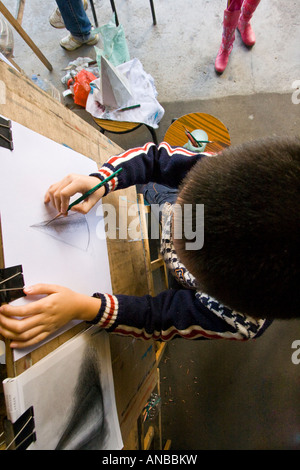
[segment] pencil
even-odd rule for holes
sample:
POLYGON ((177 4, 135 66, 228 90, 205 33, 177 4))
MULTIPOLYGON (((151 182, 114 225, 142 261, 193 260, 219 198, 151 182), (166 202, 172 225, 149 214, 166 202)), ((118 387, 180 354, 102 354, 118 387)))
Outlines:
POLYGON ((190 132, 184 127, 185 131, 185 133, 193 146, 195 147, 199 147, 202 145, 199 145, 198 141, 194 138, 190 132))
POLYGON ((137 104, 135 105, 130 106, 123 108, 122 108, 117 111, 121 111, 121 112, 133 109, 138 108, 142 105, 138 104, 137 104))
POLYGON ((197 146, 201 147, 203 143, 212 143, 212 141, 200 140, 195 139, 195 138, 184 126, 185 132, 185 133, 190 141, 194 147, 198 147, 197 146))

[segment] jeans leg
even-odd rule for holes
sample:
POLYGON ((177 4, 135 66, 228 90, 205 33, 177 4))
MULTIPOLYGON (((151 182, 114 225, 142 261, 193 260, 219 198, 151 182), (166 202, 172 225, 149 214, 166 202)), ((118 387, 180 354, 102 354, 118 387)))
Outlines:
MULTIPOLYGON (((173 204, 177 201, 178 190, 170 187, 155 183, 150 182, 142 187, 141 190, 145 200, 151 205, 158 205, 161 206, 167 202, 173 204)), ((161 212, 156 206, 152 206, 151 211, 160 222, 161 220, 161 212)))
POLYGON ((91 24, 84 9, 82 0, 56 0, 59 9, 67 29, 71 34, 75 38, 81 41, 88 40, 91 29, 91 24))
MULTIPOLYGON (((178 194, 178 190, 173 188, 168 187, 163 185, 151 182, 143 186, 141 190, 145 200, 152 205, 151 212, 161 224, 161 212, 156 205, 162 206, 165 203, 175 204, 177 199, 178 194)), ((168 281, 169 289, 181 289, 182 287, 176 280, 173 274, 168 270, 168 281)))

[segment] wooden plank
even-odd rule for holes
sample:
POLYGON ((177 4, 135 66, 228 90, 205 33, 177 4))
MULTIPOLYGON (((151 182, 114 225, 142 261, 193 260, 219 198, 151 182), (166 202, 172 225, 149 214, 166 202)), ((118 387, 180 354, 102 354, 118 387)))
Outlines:
MULTIPOLYGON (((158 447, 161 451, 162 447, 162 415, 161 406, 160 406, 158 414, 158 425, 156 426, 156 430, 158 445, 158 447)), ((160 370, 161 369, 157 368, 157 392, 159 397, 161 397, 161 393, 160 382, 161 384, 160 377, 160 370)))
POLYGON ((143 450, 149 450, 155 434, 155 431, 153 426, 149 426, 149 427, 145 436, 143 446, 143 450))
POLYGON ((156 359, 157 365, 158 367, 161 360, 165 350, 167 343, 165 342, 156 342, 156 359))
POLYGON ((148 233, 146 213, 145 208, 144 199, 142 193, 137 195, 139 206, 140 216, 141 230, 143 239, 145 255, 146 272, 147 278, 148 287, 150 295, 154 295, 155 293, 153 280, 151 268, 151 264, 150 249, 148 237, 148 233))
POLYGON ((17 11, 16 19, 21 26, 23 17, 25 5, 25 0, 18 0, 17 11))
POLYGON ((171 449, 171 440, 168 439, 165 444, 164 447, 164 449, 162 450, 167 451, 171 449))
POLYGON ((122 431, 123 440, 126 441, 131 431, 138 419, 144 407, 145 403, 147 403, 149 397, 152 392, 157 384, 157 371, 154 366, 142 384, 134 400, 129 404, 128 408, 125 413, 121 416, 120 423, 122 431))
POLYGON ((164 266, 164 260, 162 258, 158 258, 156 259, 151 261, 151 271, 154 271, 164 266))

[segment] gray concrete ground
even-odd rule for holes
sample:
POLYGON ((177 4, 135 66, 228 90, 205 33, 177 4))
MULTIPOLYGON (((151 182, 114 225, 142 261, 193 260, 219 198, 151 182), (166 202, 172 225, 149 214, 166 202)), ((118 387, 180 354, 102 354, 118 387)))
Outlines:
MULTIPOLYGON (((157 25, 153 26, 148 0, 115 0, 120 21, 123 25, 131 57, 139 57, 146 71, 154 77, 159 99, 166 112, 157 131, 158 141, 162 140, 171 120, 189 112, 206 112, 218 117, 228 127, 232 144, 270 135, 299 135, 300 123, 300 47, 300 12, 297 0, 262 0, 253 19, 258 43, 250 50, 245 48, 238 33, 229 64, 223 75, 217 75, 214 70, 214 63, 221 37, 221 22, 226 0, 155 0, 157 25)), ((300 339, 299 321, 274 323, 263 337, 252 343, 174 340, 168 345, 161 367, 161 385, 164 439, 172 439, 172 450, 225 449, 300 449, 300 366, 292 362, 292 342, 300 339)), ((63 68, 73 59, 79 56, 94 56, 93 48, 84 47, 70 54, 59 47, 59 40, 67 32, 53 29, 47 20, 56 2, 27 1, 24 14, 23 26, 53 65, 54 71, 49 73, 22 40, 15 34, 15 60, 30 77, 33 72, 51 80, 58 88, 63 89, 60 81, 63 68)), ((143 127, 127 135, 107 135, 125 149, 143 144, 152 138, 147 129, 143 127)), ((111 19, 110 1, 94 0, 100 26, 111 19)), ((81 109, 75 107, 74 111, 93 124, 92 119, 81 109)), ((16 0, 4 0, 7 7, 14 11, 16 0)))
MULTIPOLYGON (((214 62, 221 40, 223 12, 226 0, 154 0, 157 21, 157 25, 153 27, 149 0, 115 0, 119 21, 123 25, 131 58, 139 57, 146 71, 154 77, 160 102, 178 102, 200 99, 210 99, 232 95, 243 95, 267 92, 290 92, 294 80, 299 79, 299 69, 300 51, 299 47, 300 33, 299 4, 294 0, 262 0, 253 18, 253 23, 258 41, 252 51, 244 46, 238 32, 231 56, 230 65, 222 76, 217 76, 214 71, 214 62)), ((18 62, 29 74, 38 72, 45 78, 49 77, 56 81, 60 78, 61 70, 69 63, 69 58, 94 53, 93 48, 84 48, 72 53, 62 50, 59 45, 59 40, 66 34, 65 30, 56 30, 49 25, 48 18, 56 4, 53 0, 46 2, 31 0, 26 3, 22 25, 54 66, 54 70, 50 75, 21 38, 15 33, 15 55, 18 62)), ((112 14, 109 0, 94 0, 99 26, 108 23, 112 14)), ((18 0, 6 0, 4 4, 14 12, 18 0)), ((88 11, 89 18, 93 20, 90 7, 88 11)))

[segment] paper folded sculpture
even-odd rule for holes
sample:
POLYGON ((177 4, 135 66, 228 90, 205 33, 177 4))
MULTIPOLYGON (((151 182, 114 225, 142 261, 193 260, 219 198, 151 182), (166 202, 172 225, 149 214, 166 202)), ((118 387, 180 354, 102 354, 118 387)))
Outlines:
POLYGON ((103 105, 115 109, 126 106, 132 99, 132 95, 129 82, 125 75, 121 73, 103 56, 101 56, 101 79, 102 101, 103 105))

